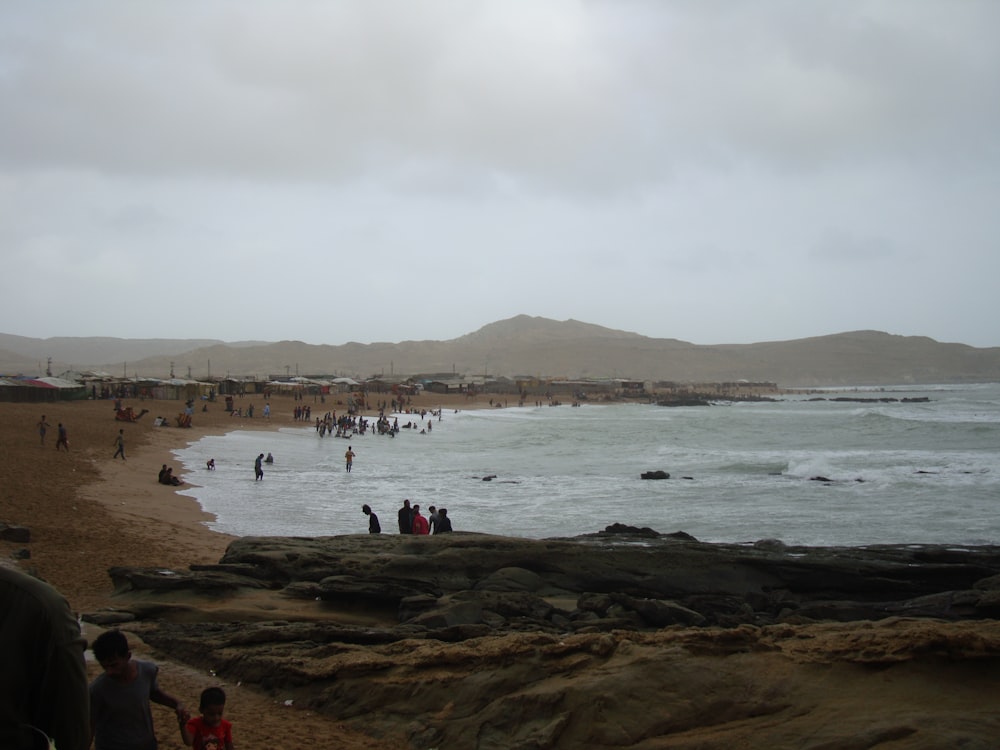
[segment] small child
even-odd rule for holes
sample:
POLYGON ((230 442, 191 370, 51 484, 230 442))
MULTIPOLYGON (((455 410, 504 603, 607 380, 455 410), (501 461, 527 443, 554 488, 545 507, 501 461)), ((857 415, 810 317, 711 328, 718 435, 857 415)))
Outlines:
POLYGON ((226 699, 225 693, 221 687, 208 687, 201 694, 199 708, 202 716, 179 720, 179 726, 183 742, 197 750, 233 750, 232 723, 222 718, 226 699))

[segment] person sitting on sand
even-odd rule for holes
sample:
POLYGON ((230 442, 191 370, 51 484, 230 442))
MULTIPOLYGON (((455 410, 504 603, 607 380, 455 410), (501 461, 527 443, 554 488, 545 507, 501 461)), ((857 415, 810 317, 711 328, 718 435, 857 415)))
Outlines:
POLYGON ((158 482, 162 484, 168 483, 164 481, 165 477, 167 474, 167 465, 163 464, 158 474, 158 482))
POLYGON ((172 467, 166 467, 159 481, 163 484, 167 485, 178 486, 184 483, 180 479, 173 475, 173 471, 172 467))

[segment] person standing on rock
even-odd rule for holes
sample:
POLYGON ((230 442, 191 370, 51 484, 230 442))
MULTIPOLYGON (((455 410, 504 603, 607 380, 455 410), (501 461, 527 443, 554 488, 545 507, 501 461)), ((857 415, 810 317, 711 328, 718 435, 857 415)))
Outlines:
POLYGON ((363 504, 362 509, 363 513, 369 517, 369 534, 377 534, 381 533, 381 527, 377 515, 373 512, 368 504, 363 504))
POLYGON ((412 521, 413 517, 409 499, 405 499, 403 502, 403 506, 398 510, 398 518, 399 534, 412 534, 412 521))
POLYGON ((429 525, 427 519, 420 514, 420 505, 414 505, 411 529, 411 533, 417 535, 425 535, 429 534, 429 525))
POLYGON ((441 533, 452 532, 452 527, 451 522, 447 515, 447 508, 442 508, 438 510, 437 519, 433 533, 437 534, 441 533))
POLYGON ((255 481, 262 481, 264 475, 262 467, 262 463, 264 459, 264 454, 260 453, 256 459, 254 464, 255 472, 255 481))

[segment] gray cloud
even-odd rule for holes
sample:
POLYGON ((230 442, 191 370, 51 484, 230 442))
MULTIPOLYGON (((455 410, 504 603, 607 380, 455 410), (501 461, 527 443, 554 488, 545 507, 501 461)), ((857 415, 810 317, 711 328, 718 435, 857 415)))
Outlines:
POLYGON ((37 301, 39 287, 4 277, 0 312, 26 335, 217 336, 221 338, 298 338, 316 342, 448 338, 517 312, 575 319, 702 343, 788 338, 866 327, 994 346, 995 294, 1000 113, 1000 7, 992 2, 925 0, 842 2, 404 2, 54 2, 0 5, 0 241, 28 278, 45 279, 49 304, 23 324, 15 312, 37 301), (153 310, 141 279, 183 284, 200 309, 153 310), (70 316, 62 300, 86 299, 87 313, 70 316), (349 326, 342 327, 334 300, 350 300, 349 326), (136 283, 107 294, 109 277, 136 283))

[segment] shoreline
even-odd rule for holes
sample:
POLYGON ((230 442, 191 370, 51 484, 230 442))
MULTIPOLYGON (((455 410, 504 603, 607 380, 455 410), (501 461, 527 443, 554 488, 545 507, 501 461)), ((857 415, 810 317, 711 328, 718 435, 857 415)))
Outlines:
MULTIPOLYGON (((16 533, 0 538, 0 552, 5 564, 45 580, 61 592, 75 613, 121 611, 109 570, 119 566, 186 570, 195 565, 216 565, 236 537, 208 528, 211 517, 196 500, 156 481, 160 465, 174 463, 173 450, 210 435, 222 435, 233 430, 273 430, 293 423, 294 398, 277 395, 270 399, 272 418, 236 419, 225 412, 222 401, 208 404, 208 412, 195 411, 192 428, 153 427, 156 415, 170 420, 183 410, 182 401, 126 400, 123 404, 150 411, 135 422, 117 422, 112 400, 29 403, 0 402, 0 527, 16 533), (124 429, 127 461, 112 459, 117 430, 124 429), (60 422, 67 426, 69 451, 55 451, 56 429, 60 422), (42 415, 50 426, 42 444, 37 427, 42 415)), ((298 706, 293 708, 266 691, 229 683, 216 676, 211 664, 197 665, 183 662, 146 644, 140 627, 123 624, 135 657, 153 660, 159 667, 163 688, 195 707, 201 690, 211 685, 223 685, 229 695, 227 717, 234 723, 237 745, 263 748, 277 744, 310 746, 319 739, 346 750, 392 750, 401 746, 397 738, 376 739, 333 718, 298 706)), ((178 747, 177 728, 168 709, 153 706, 154 726, 161 747, 178 747)), ((477 408, 474 402, 431 394, 413 399, 417 408, 477 408)), ((296 602, 282 603, 282 610, 262 599, 246 606, 278 616, 295 616, 296 602)), ((105 628, 82 622, 82 634, 88 643, 105 628)), ((217 603, 211 598, 194 597, 189 606, 210 609, 217 603)), ((87 654, 88 679, 95 678, 101 669, 87 654)), ((329 398, 321 411, 346 408, 329 398)), ((262 408, 264 398, 244 398, 262 408)), ((181 473, 187 487, 190 475, 181 473)))
MULTIPOLYGON (((195 411, 192 428, 153 427, 154 418, 161 415, 171 424, 184 407, 182 401, 124 400, 124 405, 149 411, 135 422, 116 421, 112 400, 63 401, 43 403, 0 403, 0 523, 29 528, 31 542, 0 541, 0 555, 21 560, 19 567, 34 572, 57 587, 78 612, 107 604, 114 592, 106 570, 114 566, 186 567, 193 564, 216 564, 235 537, 207 526, 215 517, 204 510, 196 498, 179 494, 176 490, 199 486, 194 472, 177 472, 185 484, 176 488, 158 484, 157 475, 162 464, 175 465, 174 451, 211 435, 224 435, 235 430, 271 430, 303 424, 292 419, 297 400, 280 394, 271 397, 271 417, 237 418, 227 413, 221 400, 207 404, 209 411, 195 411), (119 429, 124 429, 127 461, 112 459, 114 439, 119 429), (56 427, 61 422, 67 426, 70 452, 55 451, 56 427), (50 425, 42 447, 36 426, 43 414, 50 425)), ((414 396, 412 406, 418 409, 460 409, 489 408, 488 397, 430 394, 414 396)), ((310 405, 316 414, 347 409, 333 396, 310 405)), ((261 414, 264 399, 256 395, 236 399, 237 406, 253 403, 261 414)))

